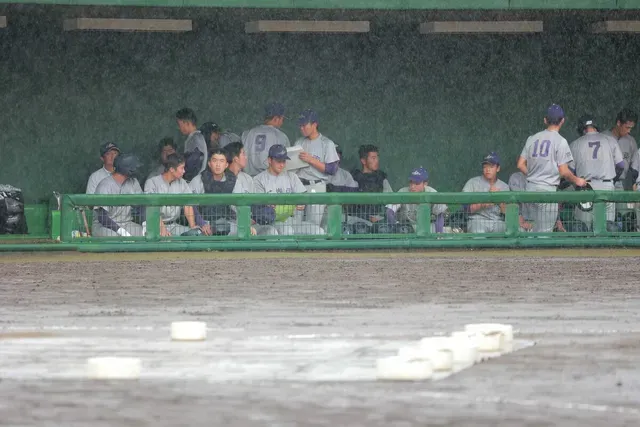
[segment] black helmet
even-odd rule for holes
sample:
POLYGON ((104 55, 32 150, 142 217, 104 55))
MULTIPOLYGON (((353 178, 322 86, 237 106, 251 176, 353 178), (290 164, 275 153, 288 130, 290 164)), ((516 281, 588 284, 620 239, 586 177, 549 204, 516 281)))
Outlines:
POLYGON ((590 126, 595 128, 596 130, 600 130, 599 129, 595 121, 595 117, 589 114, 585 114, 579 118, 577 126, 577 131, 580 136, 581 136, 585 133, 586 128, 590 126))
POLYGON ((138 157, 132 154, 120 154, 115 158, 114 162, 114 166, 115 172, 119 173, 128 177, 134 177, 138 170, 142 165, 138 157))

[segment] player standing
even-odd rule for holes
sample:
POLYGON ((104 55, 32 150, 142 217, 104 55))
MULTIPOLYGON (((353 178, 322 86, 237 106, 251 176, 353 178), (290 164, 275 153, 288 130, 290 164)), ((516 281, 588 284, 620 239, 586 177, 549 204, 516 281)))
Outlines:
MULTIPOLYGON (((310 165, 295 171, 308 192, 326 193, 326 185, 332 175, 336 173, 339 168, 339 157, 336 151, 334 142, 319 132, 318 127, 318 114, 313 110, 309 109, 303 111, 298 118, 298 124, 303 137, 296 141, 295 145, 302 147, 302 151, 299 155, 300 160, 310 165)), ((305 220, 318 225, 321 225, 325 205, 307 205, 305 211, 305 220)))
POLYGON ((284 122, 285 116, 285 106, 278 102, 274 102, 265 106, 264 123, 247 131, 243 132, 241 139, 248 159, 245 172, 253 177, 267 169, 267 159, 270 148, 275 145, 282 145, 286 147, 290 146, 289 138, 280 129, 284 122))
MULTIPOLYGON (((197 119, 193 110, 188 108, 184 108, 176 112, 176 121, 181 134, 187 136, 184 149, 185 157, 185 163, 190 170, 191 168, 191 159, 196 158, 203 158, 198 162, 199 166, 195 164, 196 170, 192 172, 194 176, 198 173, 202 172, 206 167, 207 163, 207 144, 201 132, 197 127, 197 119), (200 157, 197 152, 201 153, 200 157)), ((187 181, 190 181, 192 177, 190 175, 187 181)))
MULTIPOLYGON (((584 115, 578 120, 577 133, 582 136, 571 143, 570 148, 574 160, 570 166, 574 170, 576 175, 585 179, 594 190, 614 191, 614 184, 624 171, 625 163, 619 145, 613 137, 600 133, 594 119, 591 115, 584 115)), ((618 231, 615 222, 615 203, 606 203, 606 211, 607 231, 618 231)), ((592 229, 593 213, 584 211, 576 207, 575 212, 575 218, 585 224, 588 229, 592 229)))
MULTIPOLYGON (((556 192, 561 177, 579 187, 586 186, 586 181, 582 178, 576 177, 568 167, 573 158, 566 139, 558 133, 565 121, 564 111, 559 105, 553 104, 548 108, 544 121, 546 129, 531 136, 527 140, 517 162, 517 167, 527 178, 526 191, 543 192, 556 192)), ((558 216, 558 204, 530 203, 530 211, 534 223, 532 232, 552 232, 558 216)))

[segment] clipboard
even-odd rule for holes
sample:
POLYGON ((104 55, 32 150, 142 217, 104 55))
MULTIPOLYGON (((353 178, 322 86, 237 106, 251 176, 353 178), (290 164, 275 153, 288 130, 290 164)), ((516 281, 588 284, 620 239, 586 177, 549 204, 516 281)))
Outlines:
POLYGON ((309 164, 299 159, 299 155, 304 149, 300 146, 296 146, 292 147, 287 147, 287 155, 292 160, 287 160, 285 169, 288 171, 294 171, 299 169, 304 168, 309 166, 309 164))

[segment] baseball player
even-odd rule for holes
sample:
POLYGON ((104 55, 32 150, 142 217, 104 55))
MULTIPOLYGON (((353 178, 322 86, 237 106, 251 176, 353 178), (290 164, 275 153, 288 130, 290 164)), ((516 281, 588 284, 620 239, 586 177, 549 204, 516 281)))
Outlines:
MULTIPOLYGON (((358 183, 353 179, 352 175, 348 171, 344 169, 339 167, 335 174, 330 177, 328 183, 327 181, 326 190, 328 192, 358 192, 358 183)), ((343 153, 342 155, 342 150, 336 143, 335 148, 339 158, 339 162, 342 163, 343 153)))
POLYGON ((184 108, 175 113, 176 119, 179 130, 181 134, 187 136, 184 149, 185 157, 185 165, 187 169, 187 181, 191 181, 192 177, 201 172, 206 168, 207 162, 207 144, 201 131, 197 127, 197 119, 193 110, 188 108, 184 108))
MULTIPOLYGON (((362 170, 356 169, 352 170, 352 177, 358 184, 358 191, 370 193, 393 192, 392 188, 385 173, 379 169, 379 148, 373 145, 368 144, 359 146, 359 156, 362 170)), ((364 223, 370 228, 369 232, 388 232, 388 227, 384 227, 386 217, 386 223, 392 225, 396 223, 395 210, 399 209, 399 205, 387 205, 386 207, 382 205, 355 205, 348 208, 348 214, 347 223, 351 225, 359 223, 364 223)))
MULTIPOLYGON (((505 204, 485 203, 478 203, 467 206, 468 213, 467 231, 471 233, 501 233, 505 231, 506 227, 504 219, 505 209, 505 204)), ((469 179, 463 188, 462 192, 486 192, 509 191, 509 186, 497 177, 498 172, 500 172, 500 158, 496 152, 491 152, 482 159, 482 175, 469 179)))
POLYGON ((635 139, 630 133, 635 126, 638 120, 637 114, 632 110, 625 108, 618 113, 616 117, 616 125, 610 130, 603 131, 602 134, 613 137, 617 141, 624 160, 624 170, 615 184, 615 190, 631 190, 633 183, 637 180, 638 169, 629 170, 638 152, 637 143, 635 139), (630 179, 626 179, 628 174, 630 179))
MULTIPOLYGON (((339 167, 339 158, 333 141, 321 134, 318 129, 318 114, 313 110, 309 109, 303 111, 298 118, 298 124, 303 137, 296 141, 295 145, 303 148, 299 155, 299 159, 306 162, 309 166, 298 169, 296 173, 308 191, 321 193, 326 192, 326 185, 331 176, 335 175, 339 167)), ((307 205, 304 214, 306 221, 321 225, 325 205, 307 205)), ((302 214, 301 210, 298 215, 302 214)))
POLYGON ((217 148, 223 148, 233 142, 240 142, 241 138, 237 134, 227 131, 223 131, 219 125, 213 122, 205 122, 200 128, 200 130, 208 144, 208 150, 211 151, 217 148))
POLYGON ((147 180, 156 176, 163 174, 165 171, 165 163, 168 155, 175 153, 177 148, 173 138, 168 137, 164 138, 159 142, 158 147, 159 165, 154 168, 148 175, 147 180))
MULTIPOLYGON (((255 193, 278 193, 282 194, 295 193, 303 193, 307 191, 300 179, 296 174, 290 171, 285 171, 286 160, 290 160, 285 146, 278 144, 270 147, 267 160, 269 167, 264 171, 254 177, 255 193)), ((273 225, 277 230, 280 235, 309 234, 317 235, 324 234, 324 230, 316 224, 306 221, 294 216, 294 211, 304 211, 305 205, 299 205, 297 206, 275 206, 276 220, 273 225)))
MULTIPOLYGON (((527 178, 526 191, 547 192, 556 191, 562 177, 579 187, 584 187, 586 183, 585 179, 576 177, 569 168, 569 164, 573 159, 567 141, 558 133, 565 121, 564 111, 559 105, 553 104, 548 108, 544 121, 547 129, 530 136, 527 140, 517 162, 517 167, 527 178)), ((534 222, 532 232, 552 232, 558 217, 558 204, 531 203, 530 208, 531 215, 534 222)))
POLYGON ((86 194, 94 194, 99 183, 104 179, 112 174, 114 169, 114 160, 120 152, 120 150, 116 144, 109 142, 100 145, 100 157, 104 166, 92 173, 89 178, 86 189, 86 194))
MULTIPOLYGON (((401 188, 398 192, 438 192, 428 185, 429 174, 424 168, 420 167, 412 170, 409 176, 409 186, 401 188)), ((397 210, 397 219, 403 232, 414 233, 416 229, 418 205, 414 204, 401 204, 397 210)), ((431 226, 432 232, 440 233, 444 233, 444 215, 448 208, 446 204, 432 204, 432 222, 431 226)))
MULTIPOLYGON (((625 167, 623 172, 614 184, 615 191, 633 190, 633 184, 638 178, 638 172, 640 168, 637 143, 634 137, 630 133, 638 121, 638 117, 636 113, 628 108, 624 108, 617 114, 615 126, 610 130, 603 131, 602 133, 613 137, 618 143, 624 159, 625 167)), ((622 217, 623 227, 623 231, 633 231, 632 218, 633 214, 631 210, 633 204, 629 205, 625 202, 616 204, 616 212, 622 217)), ((636 220, 640 219, 636 214, 636 220)))
MULTIPOLYGON (((94 208, 92 228, 92 235, 100 237, 125 236, 143 236, 145 222, 141 225, 133 221, 133 208, 129 206, 103 206, 94 208)), ((141 194, 142 190, 135 175, 141 166, 139 159, 135 155, 121 154, 114 159, 114 172, 100 182, 96 188, 94 194, 107 194, 111 195, 132 194, 141 194)))
MULTIPOLYGON (((585 179, 593 190, 614 191, 614 184, 624 171, 624 162, 623 155, 617 142, 613 137, 600 133, 593 116, 589 115, 584 115, 578 120, 577 131, 581 136, 570 144, 570 149, 574 160, 569 165, 576 175, 585 179)), ((607 230, 612 231, 618 231, 615 222, 615 203, 606 203, 606 210, 607 230)), ((591 211, 585 212, 577 206, 574 215, 576 219, 584 223, 588 229, 592 230, 593 215, 591 211)))
MULTIPOLYGON (((189 184, 195 194, 228 194, 232 193, 237 183, 237 179, 236 175, 227 169, 228 163, 226 151, 219 148, 211 151, 207 169, 193 179, 189 184)), ((235 219, 235 213, 231 206, 227 205, 210 205, 201 207, 203 214, 213 227, 215 234, 219 235, 236 234, 237 231, 235 219)), ((256 230, 252 229, 251 234, 256 235, 256 230)))
MULTIPOLYGON (((227 156, 228 165, 227 170, 236 176, 236 182, 232 193, 240 194, 255 193, 253 178, 243 171, 247 163, 247 157, 241 142, 233 142, 225 146, 224 150, 227 156)), ((271 225, 275 219, 275 210, 271 207, 267 206, 251 205, 252 215, 252 226, 256 231, 257 235, 278 235, 277 230, 271 225)), ((230 208, 236 210, 235 205, 230 208)))
MULTIPOLYGON (((144 190, 146 194, 191 194, 192 190, 182 177, 184 175, 185 163, 184 157, 176 152, 167 156, 165 164, 165 171, 160 175, 153 177, 145 182, 145 186, 144 190)), ((164 237, 175 236, 190 232, 190 230, 198 230, 207 235, 211 235, 211 229, 209 225, 198 216, 196 220, 196 214, 193 206, 184 206, 183 209, 179 206, 161 206, 160 236, 164 237), (184 211, 184 215, 189 225, 189 228, 178 223, 182 209, 184 211)), ((189 234, 200 234, 192 232, 189 234)))
POLYGON ((281 129, 285 118, 285 108, 280 102, 274 102, 265 106, 264 123, 249 130, 243 132, 241 139, 248 159, 247 163, 246 172, 253 177, 267 169, 267 160, 269 149, 274 145, 282 145, 286 147, 290 146, 290 140, 281 129))

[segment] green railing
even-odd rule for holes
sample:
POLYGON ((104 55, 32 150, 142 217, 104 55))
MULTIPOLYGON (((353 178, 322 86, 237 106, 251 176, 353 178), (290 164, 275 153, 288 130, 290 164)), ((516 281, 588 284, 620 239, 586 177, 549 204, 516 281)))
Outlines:
POLYGON ((604 246, 640 246, 640 233, 607 231, 606 222, 606 202, 640 203, 640 192, 585 192, 546 193, 524 192, 468 193, 392 193, 372 194, 362 193, 211 195, 186 194, 182 195, 128 195, 116 196, 73 194, 63 195, 60 216, 60 239, 63 245, 83 251, 134 251, 245 250, 341 249, 513 247, 604 246), (231 236, 160 237, 160 206, 209 205, 236 205, 238 234, 231 236), (250 232, 251 224, 251 207, 253 205, 327 205, 326 234, 318 236, 252 236, 250 232), (418 204, 418 214, 414 234, 383 234, 343 235, 343 206, 355 204, 418 204), (453 207, 475 203, 506 203, 505 218, 506 229, 504 233, 474 234, 469 233, 453 234, 433 233, 431 227, 431 204, 443 203, 453 207), (575 203, 593 201, 593 225, 591 231, 575 233, 533 233, 521 231, 519 225, 519 203, 575 203), (145 237, 120 237, 110 238, 74 237, 74 230, 82 229, 78 216, 78 207, 97 206, 128 206, 146 206, 147 231, 145 237))
POLYGON ((19 242, 0 244, 0 251, 41 250, 74 250, 92 252, 245 250, 289 250, 427 248, 483 248, 550 247, 585 247, 590 246, 613 247, 640 246, 640 232, 609 231, 607 227, 606 202, 631 204, 640 202, 640 192, 563 191, 552 193, 520 192, 473 193, 347 193, 214 195, 208 194, 160 195, 121 195, 117 196, 74 194, 63 195, 60 211, 53 211, 52 232, 59 230, 59 242, 55 234, 50 242, 26 243, 19 242), (182 236, 160 237, 160 206, 233 205, 237 207, 237 234, 220 236, 182 236), (327 205, 324 235, 288 236, 251 236, 251 205, 327 205), (343 234, 343 205, 417 204, 417 219, 414 232, 407 234, 343 234), (531 233, 520 230, 519 211, 520 203, 553 203, 574 204, 581 202, 593 202, 593 224, 590 230, 578 232, 531 233), (505 203, 505 231, 501 233, 474 234, 470 233, 433 233, 432 228, 431 204, 447 204, 451 211, 460 210, 461 206, 474 203, 505 203), (91 227, 91 206, 130 206, 146 206, 147 231, 143 237, 78 237, 78 230, 84 230, 84 223, 79 213, 84 209, 91 227))

